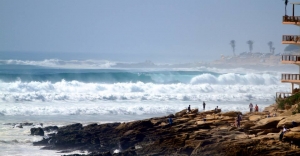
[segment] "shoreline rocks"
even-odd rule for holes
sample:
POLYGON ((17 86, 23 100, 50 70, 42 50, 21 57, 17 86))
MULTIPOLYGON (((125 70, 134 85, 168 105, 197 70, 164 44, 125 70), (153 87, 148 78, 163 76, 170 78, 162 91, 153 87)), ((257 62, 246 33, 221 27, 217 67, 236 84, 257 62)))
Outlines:
MULTIPOLYGON (((44 146, 43 149, 62 150, 67 151, 84 150, 89 152, 89 155, 185 155, 258 155, 300 155, 300 127, 294 127, 288 132, 284 134, 283 141, 278 141, 282 123, 290 127, 289 121, 296 118, 291 116, 280 116, 267 118, 266 115, 271 112, 266 111, 257 113, 245 113, 241 122, 241 127, 235 127, 235 118, 239 112, 229 112, 221 113, 221 110, 215 111, 198 112, 198 110, 193 110, 188 114, 185 109, 181 111, 164 117, 159 117, 123 123, 93 124, 83 126, 79 123, 58 128, 46 138, 40 141, 34 143, 34 145, 44 146), (169 125, 168 118, 173 118, 173 123, 169 125)), ((32 133, 38 133, 36 129, 32 129, 32 133)), ((298 120, 295 120, 299 126, 298 120)), ((300 115, 296 113, 296 117, 300 115)))

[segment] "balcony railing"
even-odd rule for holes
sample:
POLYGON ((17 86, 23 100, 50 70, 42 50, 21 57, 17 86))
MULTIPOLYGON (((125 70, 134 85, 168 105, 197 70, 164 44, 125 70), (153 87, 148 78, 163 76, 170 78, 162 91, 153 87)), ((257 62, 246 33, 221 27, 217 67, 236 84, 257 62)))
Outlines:
POLYGON ((282 55, 282 61, 300 61, 300 55, 282 55))
POLYGON ((300 16, 283 16, 283 22, 300 22, 300 16))
POLYGON ((292 96, 292 93, 284 92, 276 92, 276 99, 279 98, 284 98, 292 96))
POLYGON ((282 80, 299 80, 300 82, 300 74, 282 74, 281 79, 282 80))
POLYGON ((298 35, 283 35, 282 40, 282 41, 293 42, 300 42, 300 36, 298 35))

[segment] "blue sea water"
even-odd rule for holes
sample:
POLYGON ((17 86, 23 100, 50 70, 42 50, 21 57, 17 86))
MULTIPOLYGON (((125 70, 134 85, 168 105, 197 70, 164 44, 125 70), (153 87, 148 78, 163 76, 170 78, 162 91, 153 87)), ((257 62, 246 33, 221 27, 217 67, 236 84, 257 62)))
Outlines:
MULTIPOLYGON (((205 67, 186 68, 182 69, 176 68, 161 69, 151 68, 114 68, 114 63, 105 61, 79 61, 73 60, 69 61, 55 60, 32 61, 10 60, 0 60, 0 147, 6 151, 6 155, 18 155, 15 151, 21 153, 21 155, 32 155, 37 148, 32 146, 32 142, 42 138, 30 136, 30 127, 26 127, 22 129, 12 128, 15 123, 33 122, 35 126, 39 126, 39 122, 45 125, 63 125, 78 122, 87 124, 93 122, 99 123, 112 122, 121 122, 167 115, 184 109, 189 105, 202 111, 201 107, 204 100, 207 105, 207 109, 214 109, 217 105, 223 111, 234 110, 238 110, 243 112, 248 111, 248 106, 250 102, 260 105, 261 110, 266 106, 274 103, 276 91, 288 91, 289 87, 288 85, 280 83, 280 72, 263 71, 248 69, 220 69, 205 67), (29 147, 33 151, 27 152, 29 147)), ((51 150, 46 155, 56 155, 51 150)))

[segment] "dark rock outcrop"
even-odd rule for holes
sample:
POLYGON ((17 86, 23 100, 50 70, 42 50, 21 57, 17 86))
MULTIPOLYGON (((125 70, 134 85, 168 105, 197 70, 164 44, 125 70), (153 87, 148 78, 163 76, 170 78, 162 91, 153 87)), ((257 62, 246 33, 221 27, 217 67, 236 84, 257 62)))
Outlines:
POLYGON ((44 136, 44 130, 43 129, 39 127, 40 128, 31 128, 31 129, 30 132, 31 130, 31 135, 35 135, 44 136))

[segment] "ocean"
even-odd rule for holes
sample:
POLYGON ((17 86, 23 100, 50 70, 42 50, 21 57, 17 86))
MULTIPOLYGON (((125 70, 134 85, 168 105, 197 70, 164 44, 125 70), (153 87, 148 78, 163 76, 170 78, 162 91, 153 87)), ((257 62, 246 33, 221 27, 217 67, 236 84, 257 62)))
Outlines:
MULTIPOLYGON (((31 142, 42 140, 41 136, 30 136, 30 127, 40 127, 42 122, 44 127, 53 125, 62 126, 78 122, 84 125, 92 123, 123 122, 168 115, 186 108, 190 105, 192 109, 197 108, 202 111, 202 102, 205 101, 207 110, 213 109, 217 106, 224 111, 234 110, 247 112, 249 103, 258 104, 260 110, 275 102, 275 92, 288 92, 291 87, 287 84, 281 84, 280 79, 282 71, 239 68, 223 69, 203 66, 199 67, 181 68, 144 68, 137 66, 133 68, 114 68, 115 62, 86 60, 81 61, 73 60, 66 61, 62 60, 25 61, 19 60, 0 60, 0 146, 1 150, 0 155, 62 155, 58 151, 42 150, 37 146, 33 146, 31 142), (15 127, 22 123, 32 123, 32 125, 21 128, 15 127)), ((80 153, 85 151, 75 151, 80 153)))

